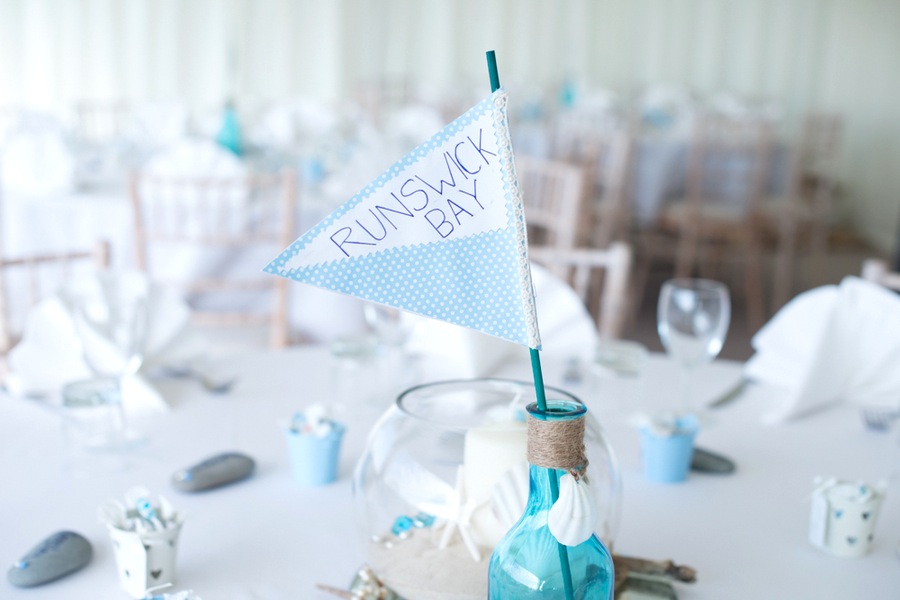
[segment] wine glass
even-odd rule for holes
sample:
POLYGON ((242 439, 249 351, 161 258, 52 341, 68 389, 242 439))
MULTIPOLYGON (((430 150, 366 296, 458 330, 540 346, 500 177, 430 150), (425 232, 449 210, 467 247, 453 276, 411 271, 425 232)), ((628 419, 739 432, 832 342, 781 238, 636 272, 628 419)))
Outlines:
POLYGON ((371 303, 366 303, 363 308, 365 321, 373 331, 381 343, 391 348, 398 348, 403 349, 412 332, 412 323, 407 314, 402 310, 389 306, 371 303))
POLYGON ((721 352, 730 322, 730 300, 727 286, 720 282, 710 280, 685 278, 666 281, 663 285, 659 296, 657 322, 660 339, 667 352, 678 364, 681 375, 680 412, 690 412, 690 385, 693 373, 698 367, 711 361, 721 352))
POLYGON ((407 346, 413 333, 415 325, 414 317, 405 311, 393 307, 367 302, 364 306, 364 316, 366 322, 379 341, 381 353, 379 359, 383 366, 384 392, 387 397, 391 398, 414 383, 418 377, 415 357, 411 356, 407 346))
POLYGON ((61 290, 60 297, 70 314, 74 333, 83 361, 93 374, 90 379, 70 382, 63 389, 63 412, 66 429, 74 447, 85 446, 90 448, 95 457, 104 451, 116 452, 130 447, 141 440, 141 436, 127 424, 122 403, 123 382, 136 374, 142 364, 148 328, 148 307, 149 283, 143 275, 131 272, 119 273, 104 271, 93 276, 73 280, 61 290))
POLYGON ((131 272, 103 272, 90 279, 72 285, 63 291, 63 297, 72 315, 75 332, 80 342, 82 355, 86 363, 97 376, 115 379, 121 383, 122 379, 136 373, 143 362, 148 323, 149 282, 142 274, 131 272))

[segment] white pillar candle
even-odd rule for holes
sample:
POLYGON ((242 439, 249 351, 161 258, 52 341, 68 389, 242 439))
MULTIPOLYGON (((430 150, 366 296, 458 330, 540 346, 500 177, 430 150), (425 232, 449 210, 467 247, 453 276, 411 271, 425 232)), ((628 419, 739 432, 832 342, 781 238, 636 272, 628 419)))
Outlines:
POLYGON ((524 422, 511 421, 472 428, 466 433, 463 459, 467 500, 478 507, 471 514, 470 524, 473 536, 478 544, 492 548, 505 535, 505 529, 491 510, 490 502, 495 485, 508 470, 526 461, 527 428, 524 422))

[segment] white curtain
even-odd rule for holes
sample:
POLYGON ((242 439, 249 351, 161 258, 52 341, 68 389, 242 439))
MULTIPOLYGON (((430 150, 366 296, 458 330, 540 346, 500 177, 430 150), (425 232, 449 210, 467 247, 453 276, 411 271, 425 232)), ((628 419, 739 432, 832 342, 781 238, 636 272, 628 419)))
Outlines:
POLYGON ((230 96, 246 109, 301 95, 339 102, 362 84, 410 84, 431 89, 433 93, 480 94, 488 90, 484 51, 496 49, 502 81, 509 89, 551 92, 566 77, 628 95, 656 82, 683 85, 702 97, 724 90, 778 101, 790 123, 810 109, 842 112, 848 123, 844 168, 845 216, 885 249, 892 248, 900 215, 900 169, 892 157, 900 156, 900 82, 893 59, 900 55, 900 2, 893 0, 380 0, 3 0, 0 4, 0 108, 31 107, 61 110, 80 100, 180 99, 196 111, 216 110, 230 96))
POLYGON ((497 50, 503 82, 509 86, 551 87, 567 76, 626 93, 659 82, 684 84, 703 96, 722 90, 773 97, 798 111, 819 100, 829 67, 823 50, 841 24, 835 22, 842 12, 865 13, 864 3, 887 7, 892 2, 803 0, 397 0, 3 0, 0 9, 0 105, 54 106, 84 99, 181 98, 197 109, 219 103, 229 94, 254 103, 303 93, 334 101, 358 82, 401 80, 439 88, 486 85, 485 50, 497 50))

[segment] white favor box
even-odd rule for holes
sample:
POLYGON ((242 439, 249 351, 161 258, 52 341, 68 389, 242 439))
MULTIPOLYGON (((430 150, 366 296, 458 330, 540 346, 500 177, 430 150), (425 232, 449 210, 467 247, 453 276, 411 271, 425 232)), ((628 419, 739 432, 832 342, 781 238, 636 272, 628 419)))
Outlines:
POLYGON ((841 557, 862 557, 870 551, 874 536, 875 526, 884 495, 884 485, 872 486, 862 483, 832 479, 825 481, 819 481, 812 499, 809 539, 813 545, 833 555, 841 557))
POLYGON ((182 523, 176 521, 165 528, 141 533, 123 530, 109 525, 108 529, 112 540, 121 587, 133 598, 142 599, 146 597, 148 589, 175 583, 175 567, 177 546, 182 523))

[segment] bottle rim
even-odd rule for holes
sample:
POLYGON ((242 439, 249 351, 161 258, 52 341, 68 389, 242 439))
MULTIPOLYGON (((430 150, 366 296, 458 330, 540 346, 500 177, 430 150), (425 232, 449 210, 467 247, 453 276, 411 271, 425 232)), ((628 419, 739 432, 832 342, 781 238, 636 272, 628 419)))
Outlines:
MULTIPOLYGON (((395 408, 405 415, 425 421, 430 421, 444 425, 440 419, 430 418, 416 409, 415 400, 418 396, 424 393, 436 395, 443 393, 449 394, 464 388, 471 390, 480 389, 487 393, 496 393, 501 394, 509 392, 514 389, 519 389, 530 394, 534 398, 534 387, 532 382, 521 380, 501 378, 474 378, 472 379, 455 379, 425 383, 414 386, 400 393, 395 402, 395 408)), ((548 396, 548 404, 557 404, 576 405, 582 407, 582 415, 586 410, 584 403, 571 393, 562 389, 550 386, 545 386, 545 391, 548 396)), ((523 407, 528 411, 528 404, 523 407)))
POLYGON ((587 407, 580 401, 576 399, 573 401, 565 399, 548 399, 546 403, 546 410, 541 410, 536 402, 529 403, 526 408, 529 414, 533 417, 542 420, 571 420, 583 417, 587 412, 587 407))

